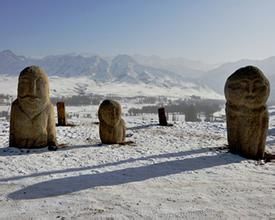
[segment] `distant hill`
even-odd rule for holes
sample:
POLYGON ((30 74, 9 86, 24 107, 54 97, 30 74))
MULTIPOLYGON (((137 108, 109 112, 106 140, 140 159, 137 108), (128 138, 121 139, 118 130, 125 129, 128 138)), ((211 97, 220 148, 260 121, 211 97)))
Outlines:
POLYGON ((191 78, 197 78, 202 76, 205 72, 214 68, 214 65, 209 65, 204 63, 200 61, 196 61, 190 60, 183 58, 163 58, 156 56, 150 56, 134 55, 133 58, 138 62, 143 65, 150 66, 152 67, 165 69, 182 75, 185 75, 191 78))
POLYGON ((275 89, 273 85, 275 81, 275 57, 271 57, 263 60, 242 60, 223 64, 216 68, 209 70, 210 66, 199 61, 193 61, 180 58, 174 59, 165 59, 155 56, 148 57, 139 55, 130 56, 128 55, 120 55, 113 57, 104 58, 96 55, 88 56, 75 55, 71 54, 63 55, 48 56, 38 59, 30 58, 23 56, 18 56, 9 50, 5 50, 0 53, 0 75, 11 76, 17 76, 24 67, 31 65, 39 65, 46 71, 49 76, 57 76, 63 78, 68 78, 85 77, 95 83, 112 83, 112 85, 120 84, 135 85, 145 85, 148 87, 171 89, 172 88, 180 88, 184 97, 187 87, 189 95, 191 90, 200 95, 202 91, 212 93, 214 91, 222 97, 223 93, 224 84, 228 76, 241 67, 248 65, 254 65, 262 69, 269 79, 271 83, 271 100, 275 102, 275 89))
POLYGON ((249 65, 253 65, 256 66, 262 70, 270 81, 271 90, 271 94, 270 98, 274 103, 275 101, 275 86, 274 88, 275 80, 275 56, 266 59, 260 60, 247 60, 249 59, 236 61, 237 62, 226 63, 216 68, 205 73, 201 79, 202 84, 205 84, 220 94, 224 94, 224 84, 227 78, 234 72, 238 69, 245 66, 249 65))
POLYGON ((164 87, 183 86, 187 84, 194 84, 195 87, 201 87, 195 81, 185 76, 189 75, 189 72, 181 73, 176 73, 172 71, 164 69, 140 64, 132 57, 128 55, 119 55, 111 59, 105 59, 98 56, 93 56, 87 57, 79 55, 65 55, 49 56, 39 59, 28 58, 23 56, 19 56, 8 50, 0 52, 0 74, 6 74, 4 75, 14 76, 18 75, 23 68, 30 65, 38 65, 44 69, 49 76, 70 77, 77 77, 86 76, 97 82, 113 82, 135 84, 141 83, 164 87))
POLYGON ((190 72, 180 73, 176 73, 172 71, 141 64, 132 57, 128 55, 119 55, 115 57, 106 59, 99 56, 85 56, 69 54, 65 55, 49 56, 39 59, 30 58, 16 55, 10 50, 0 51, 0 78, 2 74, 2 79, 0 93, 11 94, 15 95, 16 89, 16 83, 12 77, 17 77, 22 70, 27 66, 32 65, 38 65, 44 69, 52 81, 52 95, 57 96, 79 94, 89 94, 95 92, 103 94, 117 94, 126 96, 141 95, 161 95, 168 96, 185 97, 193 95, 211 98, 222 98, 217 93, 188 76, 190 72))

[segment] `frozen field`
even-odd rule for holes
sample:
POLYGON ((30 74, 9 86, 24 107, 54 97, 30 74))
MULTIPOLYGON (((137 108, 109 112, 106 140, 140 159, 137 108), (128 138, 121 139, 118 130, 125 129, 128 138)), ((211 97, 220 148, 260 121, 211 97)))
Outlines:
MULTIPOLYGON (((189 122, 177 121, 173 127, 159 127, 156 116, 144 117, 124 117, 127 125, 127 140, 135 143, 130 145, 100 145, 96 114, 97 106, 67 108, 72 112, 90 112, 92 118, 74 118, 70 121, 78 125, 74 127, 57 127, 58 142, 66 147, 50 153, 47 149, 31 150, 21 150, 8 147, 9 122, 0 120, 0 219, 141 219, 275 219, 275 163, 263 163, 246 159, 229 153, 223 148, 227 145, 226 134, 226 128, 224 123, 189 122)), ((274 109, 270 108, 271 115, 269 133, 267 140, 267 147, 275 151, 275 122, 274 109)))
MULTIPOLYGON (((148 84, 135 84, 111 82, 104 83, 96 82, 90 78, 84 77, 67 77, 49 76, 50 87, 51 93, 53 97, 59 97, 77 95, 81 93, 89 95, 89 94, 94 93, 100 95, 112 95, 133 97, 136 96, 159 96, 174 97, 179 98, 188 97, 192 95, 199 96, 204 98, 217 99, 222 99, 225 97, 219 94, 208 88, 204 87, 198 87, 191 83, 187 83, 179 87, 161 87, 148 84)), ((6 94, 16 96, 17 91, 18 77, 6 76, 0 75, 0 94, 6 94)))

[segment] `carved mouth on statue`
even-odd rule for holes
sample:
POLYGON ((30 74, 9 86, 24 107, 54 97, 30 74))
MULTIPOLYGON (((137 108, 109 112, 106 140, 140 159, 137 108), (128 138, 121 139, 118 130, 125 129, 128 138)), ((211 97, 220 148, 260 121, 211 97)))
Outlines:
POLYGON ((40 98, 35 96, 23 96, 25 97, 20 97, 22 101, 23 100, 24 100, 28 102, 36 102, 40 100, 40 98))
POLYGON ((253 96, 249 95, 251 96, 246 96, 245 99, 251 101, 255 100, 256 98, 256 96, 253 96))
POLYGON ((27 96, 22 96, 19 98, 24 99, 38 99, 40 98, 36 96, 26 95, 27 96))

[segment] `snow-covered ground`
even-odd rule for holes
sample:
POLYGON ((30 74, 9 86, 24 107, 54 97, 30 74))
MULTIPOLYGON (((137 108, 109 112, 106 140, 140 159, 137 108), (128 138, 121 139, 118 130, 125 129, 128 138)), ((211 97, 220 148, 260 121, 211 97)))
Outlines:
MULTIPOLYGON (((71 77, 67 78, 55 76, 51 76, 49 79, 50 83, 51 95, 55 97, 65 97, 74 95, 85 94, 90 94, 92 93, 102 95, 115 95, 124 97, 143 96, 160 96, 180 98, 188 97, 193 95, 211 99, 224 99, 224 96, 219 94, 208 88, 204 87, 198 87, 197 85, 190 83, 186 83, 180 87, 162 87, 154 85, 148 84, 135 84, 112 82, 105 82, 107 83, 97 82, 87 77, 71 77)), ((0 76, 0 94, 6 94, 16 96, 17 92, 18 77, 12 76, 0 76)))
MULTIPOLYGON (((275 219, 275 163, 263 163, 245 159, 239 156, 230 154, 223 147, 227 145, 226 134, 226 128, 224 123, 188 122, 176 121, 172 127, 162 127, 157 125, 157 117, 128 116, 124 118, 127 124, 127 140, 135 143, 128 145, 100 145, 96 114, 97 106, 66 108, 72 112, 90 112, 92 118, 76 118, 70 121, 78 125, 74 127, 57 127, 58 143, 67 146, 55 152, 50 152, 46 149, 28 150, 21 150, 8 147, 9 122, 0 120, 0 219, 134 219, 275 219)), ((271 115, 269 133, 267 140, 267 147, 275 151, 275 108, 270 108, 271 115)))

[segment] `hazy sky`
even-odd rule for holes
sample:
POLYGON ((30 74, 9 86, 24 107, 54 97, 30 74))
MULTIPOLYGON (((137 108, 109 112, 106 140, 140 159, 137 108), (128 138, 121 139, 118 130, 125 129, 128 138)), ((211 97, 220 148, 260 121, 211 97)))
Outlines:
POLYGON ((243 58, 261 59, 275 54, 275 0, 0 0, 0 50, 9 49, 18 54, 30 56, 43 56, 51 54, 76 53, 86 53, 106 55, 129 54, 158 55, 164 57, 183 57, 212 63, 237 60, 243 58))

